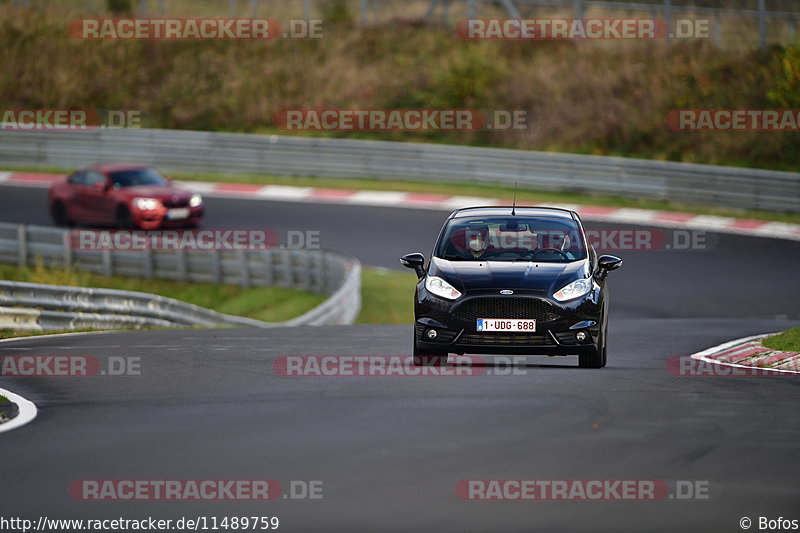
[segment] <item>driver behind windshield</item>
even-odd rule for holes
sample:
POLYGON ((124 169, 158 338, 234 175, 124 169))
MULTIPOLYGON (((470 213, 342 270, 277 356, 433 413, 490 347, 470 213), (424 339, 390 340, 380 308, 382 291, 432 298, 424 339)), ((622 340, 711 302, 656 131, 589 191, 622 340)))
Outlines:
POLYGON ((484 227, 471 227, 466 232, 466 237, 469 252, 473 258, 481 258, 485 253, 488 242, 488 227, 482 226, 484 227))
POLYGON ((437 256, 449 260, 529 261, 548 262, 567 262, 581 259, 586 255, 579 228, 575 221, 549 218, 531 218, 527 217, 499 218, 476 220, 454 220, 449 224, 445 235, 439 246, 437 256))

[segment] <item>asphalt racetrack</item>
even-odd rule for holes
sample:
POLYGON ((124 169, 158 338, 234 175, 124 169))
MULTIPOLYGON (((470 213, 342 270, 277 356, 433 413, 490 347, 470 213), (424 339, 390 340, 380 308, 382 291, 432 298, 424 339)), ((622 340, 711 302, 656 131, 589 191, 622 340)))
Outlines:
MULTIPOLYGON (((531 357, 511 368, 488 359, 473 376, 329 377, 284 377, 274 370, 276 358, 300 355, 410 355, 411 325, 125 332, 33 339, 0 344, 0 355, 91 355, 103 363, 110 357, 140 358, 141 375, 81 378, 0 378, 0 385, 33 400, 41 410, 35 422, 0 437, 0 514, 36 518, 176 518, 184 516, 278 516, 285 531, 741 531, 740 518, 749 517, 757 531, 759 517, 798 519, 800 426, 797 414, 800 381, 794 377, 679 377, 667 371, 667 361, 736 338, 798 326, 800 319, 796 274, 800 250, 799 242, 709 234, 707 250, 618 252, 626 264, 611 276, 612 306, 609 335, 609 367, 598 370, 577 369, 575 358, 531 357), (263 479, 279 480, 286 493, 292 480, 322 481, 322 500, 282 499, 270 502, 85 502, 71 497, 67 488, 77 479, 263 479), (658 479, 672 486, 678 480, 708 488, 708 498, 667 498, 655 502, 625 501, 464 501, 455 494, 456 483, 471 479, 658 479)), ((398 255, 416 250, 428 254, 445 214, 438 211, 209 199, 206 227, 319 230, 322 247, 353 253, 365 264, 399 269, 398 255)), ((0 188, 2 220, 49 225, 42 189, 0 188)), ((625 228, 587 222, 587 228, 625 228)))

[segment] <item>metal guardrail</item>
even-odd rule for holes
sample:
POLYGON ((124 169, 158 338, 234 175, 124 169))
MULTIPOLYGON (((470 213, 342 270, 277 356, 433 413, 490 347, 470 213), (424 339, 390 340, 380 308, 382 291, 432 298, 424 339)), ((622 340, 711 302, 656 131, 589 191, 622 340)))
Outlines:
POLYGON ((101 162, 131 161, 152 165, 167 171, 194 171, 391 179, 448 182, 496 183, 540 190, 582 192, 707 204, 736 208, 800 212, 800 173, 598 156, 433 144, 171 130, 137 129, 99 129, 87 131, 59 131, 25 132, 0 130, 0 163, 22 165, 38 164, 71 168, 101 162))
POLYGON ((227 315, 165 297, 137 292, 0 281, 0 328, 29 329, 127 328, 189 326, 246 326, 267 327, 353 323, 360 309, 360 263, 353 258, 332 252, 315 250, 282 250, 226 252, 212 251, 102 251, 72 250, 68 244, 68 232, 62 229, 0 223, 0 262, 29 266, 39 261, 44 266, 59 266, 111 275, 140 276, 145 273, 152 277, 186 281, 236 283, 246 286, 276 285, 331 295, 326 301, 304 314, 286 322, 272 323, 227 315))

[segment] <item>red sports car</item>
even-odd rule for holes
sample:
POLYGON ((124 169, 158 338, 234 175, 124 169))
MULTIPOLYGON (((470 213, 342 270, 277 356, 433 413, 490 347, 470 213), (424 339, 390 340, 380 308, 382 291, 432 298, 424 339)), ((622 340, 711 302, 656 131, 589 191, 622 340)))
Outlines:
POLYGON ((151 168, 132 165, 96 165, 76 171, 65 180, 51 186, 48 197, 49 210, 55 223, 62 226, 70 226, 75 224, 98 225, 113 225, 121 228, 150 230, 165 227, 195 227, 201 223, 203 215, 203 200, 200 195, 174 186, 172 182, 151 168))

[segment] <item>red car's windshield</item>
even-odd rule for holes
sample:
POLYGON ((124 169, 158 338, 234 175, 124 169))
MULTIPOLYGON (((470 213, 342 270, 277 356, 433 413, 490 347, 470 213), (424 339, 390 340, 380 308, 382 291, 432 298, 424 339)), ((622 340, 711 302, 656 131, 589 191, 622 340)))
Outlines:
POLYGON ((166 186, 170 183, 156 171, 148 168, 135 169, 111 172, 110 175, 114 188, 120 188, 140 186, 166 186))

